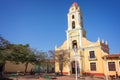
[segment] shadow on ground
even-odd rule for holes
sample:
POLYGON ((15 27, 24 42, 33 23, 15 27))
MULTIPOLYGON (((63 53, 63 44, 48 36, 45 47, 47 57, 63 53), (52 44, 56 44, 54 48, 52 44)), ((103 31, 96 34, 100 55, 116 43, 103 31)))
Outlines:
POLYGON ((7 78, 3 77, 0 77, 0 80, 14 80, 12 79, 7 78))

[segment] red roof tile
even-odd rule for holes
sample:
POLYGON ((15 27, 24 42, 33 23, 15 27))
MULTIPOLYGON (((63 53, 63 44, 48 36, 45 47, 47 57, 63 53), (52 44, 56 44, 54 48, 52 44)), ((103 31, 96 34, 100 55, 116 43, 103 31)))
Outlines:
POLYGON ((102 58, 106 57, 107 59, 110 58, 120 58, 120 53, 118 54, 109 54, 102 57, 102 58))

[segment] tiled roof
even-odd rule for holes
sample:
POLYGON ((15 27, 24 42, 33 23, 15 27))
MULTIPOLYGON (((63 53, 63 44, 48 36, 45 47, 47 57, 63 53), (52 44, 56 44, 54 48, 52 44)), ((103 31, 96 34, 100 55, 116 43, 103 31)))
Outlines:
POLYGON ((115 59, 120 58, 120 53, 117 54, 109 54, 102 57, 102 58, 106 57, 108 59, 117 58, 115 59))

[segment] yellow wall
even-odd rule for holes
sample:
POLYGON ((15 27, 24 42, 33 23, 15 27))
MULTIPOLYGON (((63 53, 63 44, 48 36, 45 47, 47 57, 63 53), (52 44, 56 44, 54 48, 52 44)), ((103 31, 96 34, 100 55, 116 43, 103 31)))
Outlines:
POLYGON ((115 75, 117 70, 119 76, 120 74, 120 64, 119 66, 120 59, 107 59, 107 64, 104 66, 106 66, 108 71, 107 72, 108 75, 115 75), (115 62, 116 67, 116 71, 109 71, 108 64, 108 62, 115 62))
MULTIPOLYGON (((105 74, 104 67, 105 69, 104 64, 104 60, 101 58, 105 55, 107 55, 109 54, 101 49, 104 48, 106 44, 104 43, 102 43, 105 45, 103 45, 101 45, 102 42, 96 41, 98 42, 91 42, 86 39, 87 38, 82 38, 82 42, 83 50, 79 50, 78 49, 77 54, 80 58, 78 61, 79 63, 79 67, 80 65, 84 73, 85 72, 92 73, 96 73, 105 74), (95 53, 96 59, 93 60, 89 59, 89 51, 94 51, 95 53), (91 71, 90 68, 90 63, 92 62, 96 62, 96 71, 91 71), (83 57, 80 57, 82 53, 83 57)), ((70 55, 70 66, 68 63, 68 65, 64 67, 63 72, 67 72, 70 73, 71 67, 71 62, 76 60, 72 57, 74 57, 74 53, 72 49, 69 49, 70 55)), ((65 41, 63 45, 60 47, 55 49, 57 50, 55 51, 60 50, 66 50, 67 48, 67 42, 65 41)), ((59 72, 59 65, 56 61, 55 65, 56 63, 55 67, 57 72, 58 70, 59 72)), ((73 44, 69 45, 72 46, 72 45, 73 44)), ((79 42, 78 43, 79 45, 79 42)))
POLYGON ((84 61, 85 59, 84 63, 85 67, 84 65, 85 69, 85 72, 96 73, 104 73, 104 62, 102 58, 102 56, 106 55, 108 53, 104 53, 101 49, 100 47, 95 47, 97 48, 92 48, 88 49, 90 48, 84 50, 85 55, 84 56, 84 61), (95 53, 96 59, 92 59, 94 60, 90 59, 89 58, 89 51, 95 51, 95 53), (90 63, 92 62, 96 62, 96 71, 91 71, 90 68, 90 63))

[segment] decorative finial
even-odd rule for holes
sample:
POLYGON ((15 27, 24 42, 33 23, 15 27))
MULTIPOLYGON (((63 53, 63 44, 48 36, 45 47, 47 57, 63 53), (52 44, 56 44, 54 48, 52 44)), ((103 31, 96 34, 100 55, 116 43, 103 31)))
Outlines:
POLYGON ((55 49, 57 49, 57 45, 55 45, 55 49))
POLYGON ((99 36, 97 42, 100 42, 100 38, 99 36))
POLYGON ((106 40, 105 44, 108 45, 108 42, 106 40))
POLYGON ((104 43, 104 40, 102 40, 102 43, 104 43))
POLYGON ((75 2, 71 5, 73 6, 77 6, 79 5, 75 2))

